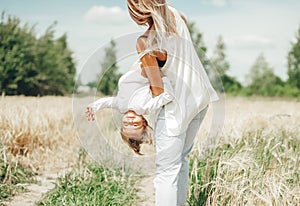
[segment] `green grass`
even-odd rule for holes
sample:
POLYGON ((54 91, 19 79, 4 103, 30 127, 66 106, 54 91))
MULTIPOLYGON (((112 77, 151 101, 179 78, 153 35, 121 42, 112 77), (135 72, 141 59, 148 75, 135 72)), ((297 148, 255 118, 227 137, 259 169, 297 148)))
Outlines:
POLYGON ((0 157, 1 155, 0 162, 0 203, 3 201, 7 200, 13 196, 17 193, 26 191, 25 187, 20 184, 30 183, 34 182, 33 177, 35 174, 29 169, 21 165, 16 161, 11 160, 7 159, 6 155, 1 147, 0 148, 0 157))
POLYGON ((234 143, 229 143, 223 142, 203 160, 198 159, 195 154, 191 159, 191 182, 189 204, 193 206, 212 205, 297 205, 300 201, 300 143, 299 134, 282 130, 283 131, 268 133, 264 131, 258 131, 246 134, 242 138, 237 138, 234 143))
POLYGON ((64 205, 90 205, 113 206, 117 205, 128 206, 133 205, 138 199, 135 188, 133 189, 136 179, 123 174, 121 170, 113 171, 108 169, 103 166, 92 163, 83 163, 62 178, 59 178, 54 189, 48 192, 44 198, 38 203, 39 206, 48 205, 55 205, 59 206, 64 205))

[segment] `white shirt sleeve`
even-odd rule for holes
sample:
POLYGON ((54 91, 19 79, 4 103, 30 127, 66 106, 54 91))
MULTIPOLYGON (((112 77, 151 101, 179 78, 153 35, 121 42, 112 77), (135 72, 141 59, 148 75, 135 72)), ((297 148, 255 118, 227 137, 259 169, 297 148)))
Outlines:
POLYGON ((164 92, 161 94, 155 97, 150 99, 144 106, 145 113, 151 113, 154 111, 159 109, 170 102, 174 99, 174 91, 168 78, 164 77, 162 78, 164 85, 164 92))
POLYGON ((115 97, 105 97, 101 98, 94 102, 88 105, 88 107, 91 107, 94 113, 101 109, 106 108, 117 108, 116 100, 115 97))

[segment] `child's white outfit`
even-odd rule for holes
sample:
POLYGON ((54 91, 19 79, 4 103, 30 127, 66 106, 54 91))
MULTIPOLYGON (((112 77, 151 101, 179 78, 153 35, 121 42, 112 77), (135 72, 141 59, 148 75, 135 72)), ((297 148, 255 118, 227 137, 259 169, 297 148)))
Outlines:
POLYGON ((141 68, 139 63, 135 63, 132 69, 120 77, 118 84, 118 91, 117 96, 113 97, 104 97, 99 99, 93 103, 89 105, 93 110, 95 112, 100 109, 105 108, 113 108, 118 110, 122 113, 126 113, 128 110, 132 110, 141 115, 150 115, 150 118, 155 119, 162 107, 170 102, 174 99, 174 93, 170 82, 167 77, 162 77, 163 82, 164 86, 164 92, 156 97, 152 97, 149 80, 141 75, 141 68))

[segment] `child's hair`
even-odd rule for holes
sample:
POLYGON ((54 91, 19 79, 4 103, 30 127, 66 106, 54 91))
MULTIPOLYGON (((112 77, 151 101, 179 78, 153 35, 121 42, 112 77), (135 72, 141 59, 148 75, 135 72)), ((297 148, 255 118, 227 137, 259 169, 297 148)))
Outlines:
POLYGON ((144 155, 141 153, 140 152, 140 145, 143 144, 147 144, 152 145, 153 143, 153 130, 148 124, 146 120, 145 120, 147 125, 145 127, 141 135, 137 141, 137 139, 136 137, 132 137, 126 136, 121 128, 121 136, 122 138, 136 154, 140 155, 144 155))

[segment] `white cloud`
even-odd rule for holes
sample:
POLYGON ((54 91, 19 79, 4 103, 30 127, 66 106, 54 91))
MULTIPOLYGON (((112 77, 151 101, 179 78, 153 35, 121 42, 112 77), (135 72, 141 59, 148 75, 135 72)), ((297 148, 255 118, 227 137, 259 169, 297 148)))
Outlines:
POLYGON ((129 20, 127 19, 129 19, 126 11, 122 10, 122 8, 116 6, 116 7, 95 6, 93 6, 87 11, 87 12, 84 17, 85 20, 89 22, 97 23, 102 24, 121 23, 128 22, 129 20))
POLYGON ((228 2, 226 1, 228 0, 211 0, 212 5, 216 6, 217 7, 222 7, 226 6, 228 2))
POLYGON ((201 0, 203 4, 215 6, 213 7, 221 7, 219 8, 227 6, 229 4, 229 0, 201 0))

